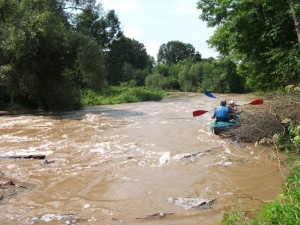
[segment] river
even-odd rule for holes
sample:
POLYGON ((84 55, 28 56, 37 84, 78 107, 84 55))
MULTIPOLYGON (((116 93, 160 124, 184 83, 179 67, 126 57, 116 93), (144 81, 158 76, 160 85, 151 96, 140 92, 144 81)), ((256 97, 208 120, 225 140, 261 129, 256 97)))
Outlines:
MULTIPOLYGON (((31 183, 33 187, 13 197, 0 201, 0 224, 19 225, 24 224, 141 224, 145 225, 160 224, 168 225, 219 224, 224 213, 232 209, 240 211, 250 211, 259 207, 262 203, 275 199, 281 192, 280 185, 284 179, 277 161, 272 159, 272 150, 252 144, 235 143, 227 139, 222 139, 210 133, 210 128, 212 111, 197 117, 192 117, 192 111, 200 109, 211 111, 219 102, 199 93, 174 93, 162 101, 88 107, 75 112, 0 116, 0 155, 4 156, 44 154, 47 160, 25 159, 1 159, 0 171, 7 176, 31 183), (189 207, 199 200, 204 202, 201 207, 189 207)), ((218 94, 219 98, 234 99, 240 104, 246 103, 256 98, 252 95, 218 94)))

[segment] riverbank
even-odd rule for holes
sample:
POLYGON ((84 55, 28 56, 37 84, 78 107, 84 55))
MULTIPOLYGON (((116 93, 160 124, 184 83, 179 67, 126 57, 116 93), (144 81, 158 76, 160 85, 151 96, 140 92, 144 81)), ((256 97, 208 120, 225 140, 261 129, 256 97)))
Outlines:
MULTIPOLYGON (((237 210, 229 211, 224 215, 223 222, 224 225, 246 224, 255 224, 259 225, 270 224, 280 224, 293 225, 299 223, 300 213, 299 207, 300 203, 300 115, 300 87, 291 85, 287 87, 285 91, 264 95, 266 104, 259 110, 245 115, 243 124, 239 127, 230 131, 234 136, 235 140, 244 140, 254 142, 258 145, 265 145, 272 146, 275 157, 279 152, 283 152, 289 157, 287 169, 287 177, 282 185, 283 193, 275 200, 268 203, 264 203, 261 209, 254 218, 249 218, 247 213, 237 210)), ((279 161, 279 164, 283 163, 279 161)))

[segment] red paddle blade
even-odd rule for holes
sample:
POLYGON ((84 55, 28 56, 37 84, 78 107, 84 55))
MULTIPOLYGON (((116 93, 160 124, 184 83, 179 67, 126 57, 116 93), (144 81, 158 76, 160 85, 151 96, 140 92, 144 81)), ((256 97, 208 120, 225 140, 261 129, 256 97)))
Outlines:
POLYGON ((193 111, 193 117, 199 116, 204 114, 209 111, 201 110, 195 110, 197 111, 193 111))
POLYGON ((263 104, 263 99, 257 99, 255 100, 254 100, 251 102, 247 104, 255 105, 259 105, 263 104))

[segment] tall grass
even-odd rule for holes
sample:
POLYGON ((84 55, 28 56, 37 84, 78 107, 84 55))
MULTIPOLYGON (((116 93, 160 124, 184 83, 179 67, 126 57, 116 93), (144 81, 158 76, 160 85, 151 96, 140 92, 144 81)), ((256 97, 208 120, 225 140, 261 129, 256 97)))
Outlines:
POLYGON ((127 103, 147 101, 158 101, 162 99, 167 93, 161 90, 148 89, 144 87, 136 87, 118 86, 118 87, 114 86, 98 94, 91 90, 86 90, 81 93, 81 102, 84 106, 91 105, 99 105, 114 104, 127 103))

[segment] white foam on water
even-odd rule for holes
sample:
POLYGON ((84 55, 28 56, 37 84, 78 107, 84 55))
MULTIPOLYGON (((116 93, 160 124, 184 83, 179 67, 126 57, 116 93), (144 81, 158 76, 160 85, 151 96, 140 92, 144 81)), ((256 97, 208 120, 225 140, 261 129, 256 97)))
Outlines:
POLYGON ((110 148, 111 142, 103 142, 99 143, 96 143, 95 147, 94 148, 89 151, 95 153, 99 153, 103 154, 107 152, 110 148))
POLYGON ((33 141, 38 140, 35 138, 31 138, 26 136, 22 137, 6 134, 7 135, 2 135, 0 136, 0 140, 4 142, 18 142, 33 141))
POLYGON ((230 149, 228 148, 226 148, 224 152, 224 153, 229 154, 231 154, 232 153, 230 149))
POLYGON ((85 114, 82 120, 83 121, 93 122, 98 119, 98 115, 92 113, 89 113, 85 114))
POLYGON ((47 122, 43 124, 39 124, 41 123, 34 125, 33 123, 33 126, 40 127, 47 127, 52 126, 55 124, 52 122, 47 122))
POLYGON ((144 167, 148 164, 145 163, 147 162, 143 160, 141 161, 140 162, 139 160, 138 165, 144 167))
POLYGON ((87 203, 83 205, 83 208, 86 209, 91 207, 91 205, 87 203))
POLYGON ((49 222, 53 220, 54 218, 55 220, 56 215, 54 214, 45 214, 47 215, 43 215, 41 219, 42 220, 46 222, 49 222))
POLYGON ((38 149, 34 147, 30 147, 27 149, 20 149, 12 150, 2 153, 3 156, 18 156, 35 155, 45 155, 47 156, 54 153, 53 152, 52 150, 38 150, 38 149))
POLYGON ((159 165, 161 166, 168 163, 170 160, 170 152, 164 152, 163 154, 159 159, 159 165))
POLYGON ((233 164, 233 163, 228 161, 224 161, 223 164, 223 166, 228 166, 233 164))
POLYGON ((224 159, 216 163, 214 164, 216 165, 227 166, 232 165, 232 162, 228 161, 225 159, 224 159))

